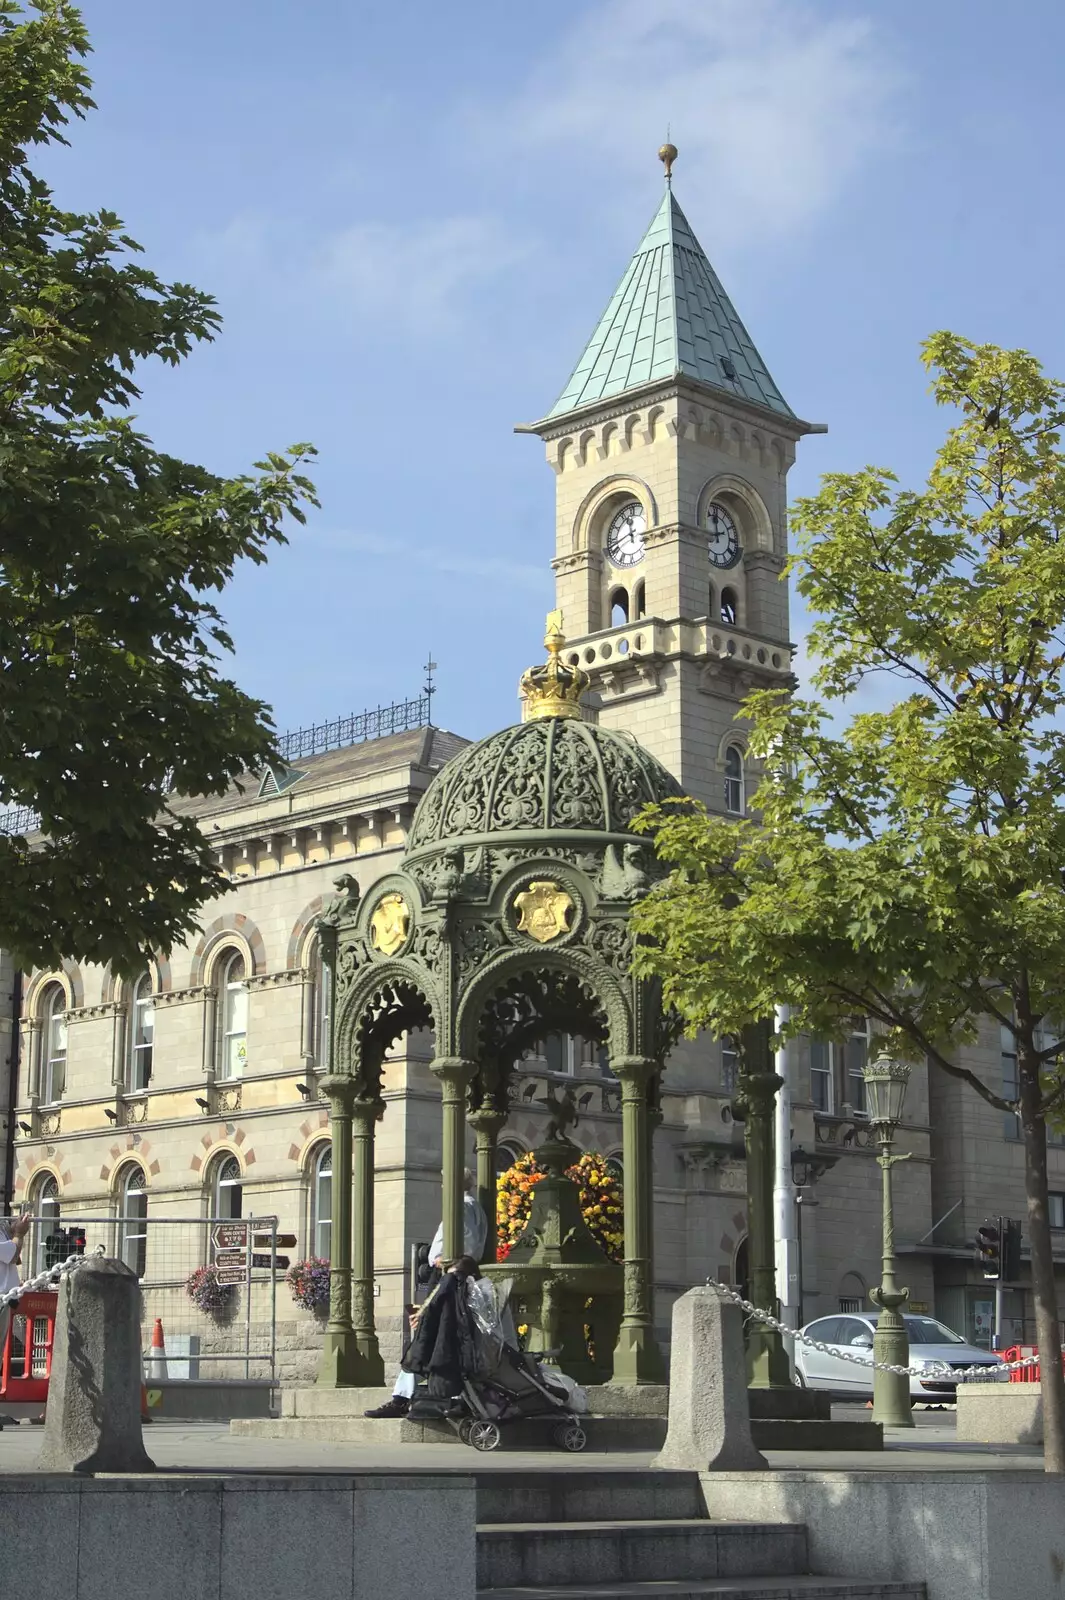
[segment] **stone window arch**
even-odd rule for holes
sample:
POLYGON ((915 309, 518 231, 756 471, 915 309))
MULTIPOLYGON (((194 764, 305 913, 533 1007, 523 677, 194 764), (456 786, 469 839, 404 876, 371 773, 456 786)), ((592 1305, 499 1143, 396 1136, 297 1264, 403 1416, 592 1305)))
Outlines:
POLYGON ((134 983, 130 992, 126 1051, 125 1080, 129 1090, 135 1092, 146 1090, 151 1080, 154 1045, 155 991, 151 971, 142 974, 134 983))
POLYGON ((772 520, 762 497, 745 479, 733 474, 718 474, 706 483, 700 493, 697 504, 697 520, 700 528, 706 528, 712 504, 718 502, 734 522, 744 550, 762 549, 772 551, 775 543, 772 520))
POLYGON ((308 1184, 308 1247, 311 1255, 328 1259, 331 1255, 332 1188, 332 1146, 330 1141, 316 1143, 311 1150, 307 1168, 308 1184))
POLYGON ((242 1078, 246 1065, 248 1045, 248 960, 245 952, 237 946, 227 946, 213 964, 212 983, 215 1000, 215 1077, 222 1082, 242 1078))
POLYGON ((124 1164, 119 1170, 116 1183, 118 1230, 118 1257, 142 1279, 146 1271, 148 1202, 146 1175, 141 1165, 135 1162, 124 1164))
POLYGON ((626 625, 630 620, 630 606, 628 590, 623 586, 618 586, 611 590, 608 598, 609 610, 609 626, 614 627, 626 625))
POLYGON ((726 747, 723 760, 724 779, 725 811, 733 815, 742 816, 746 814, 746 777, 743 751, 737 743, 733 742, 726 747))
POLYGON ((731 584, 722 588, 720 598, 720 620, 722 624, 729 626, 738 626, 740 622, 740 607, 738 590, 735 585, 731 584))
POLYGON ((33 1218, 30 1255, 34 1275, 46 1269, 45 1243, 49 1235, 59 1227, 61 1214, 59 1177, 53 1172, 47 1169, 36 1174, 31 1182, 28 1195, 30 1213, 33 1218))
POLYGON ((66 1085, 68 1033, 67 1026, 68 995, 64 984, 57 979, 46 984, 40 991, 38 1010, 41 1025, 40 1046, 39 1094, 41 1103, 46 1105, 57 1104, 63 1097, 66 1085))
POLYGON ((840 1278, 838 1296, 838 1309, 841 1313, 860 1314, 868 1309, 867 1286, 861 1274, 855 1271, 849 1271, 840 1278))

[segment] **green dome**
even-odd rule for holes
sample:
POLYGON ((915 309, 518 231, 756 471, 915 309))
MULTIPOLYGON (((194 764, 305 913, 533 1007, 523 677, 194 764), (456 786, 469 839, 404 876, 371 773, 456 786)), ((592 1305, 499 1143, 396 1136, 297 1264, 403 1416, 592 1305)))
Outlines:
POLYGON ((407 847, 408 856, 456 842, 498 842, 497 835, 573 831, 616 836, 629 831, 634 818, 646 804, 682 794, 674 777, 629 735, 560 715, 533 720, 502 730, 463 750, 443 768, 427 789, 417 809, 407 847))

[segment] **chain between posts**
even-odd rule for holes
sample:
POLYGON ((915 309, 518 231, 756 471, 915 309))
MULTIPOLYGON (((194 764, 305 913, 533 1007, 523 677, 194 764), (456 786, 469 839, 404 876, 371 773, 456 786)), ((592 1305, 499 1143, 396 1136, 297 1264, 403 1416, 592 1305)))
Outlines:
MULTIPOLYGON (((25 1281, 0 1297, 0 1309, 16 1306, 18 1302, 24 1295, 56 1287, 64 1276, 74 1271, 92 1257, 78 1254, 69 1257, 32 1279, 25 1281)), ((103 1245, 96 1247, 93 1255, 104 1256, 103 1245)))
POLYGON ((745 1299, 732 1287, 708 1278, 707 1285, 721 1296, 735 1303, 750 1316, 799 1343, 843 1361, 900 1375, 920 1377, 949 1377, 953 1382, 979 1376, 986 1381, 990 1372, 999 1373, 1039 1365, 1040 1358, 1038 1354, 1009 1362, 1000 1362, 992 1366, 987 1364, 976 1365, 965 1368, 956 1368, 945 1362, 928 1362, 919 1367, 908 1367, 875 1361, 814 1339, 784 1324, 768 1312, 745 1299))

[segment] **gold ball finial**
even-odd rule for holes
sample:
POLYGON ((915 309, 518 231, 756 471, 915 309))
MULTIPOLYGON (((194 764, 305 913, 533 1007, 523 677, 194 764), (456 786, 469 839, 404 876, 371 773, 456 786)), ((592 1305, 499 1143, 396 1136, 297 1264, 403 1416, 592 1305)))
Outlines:
POLYGON ((678 151, 676 146, 669 141, 661 146, 658 152, 658 156, 665 166, 665 174, 667 183, 671 182, 672 167, 678 156, 678 151))

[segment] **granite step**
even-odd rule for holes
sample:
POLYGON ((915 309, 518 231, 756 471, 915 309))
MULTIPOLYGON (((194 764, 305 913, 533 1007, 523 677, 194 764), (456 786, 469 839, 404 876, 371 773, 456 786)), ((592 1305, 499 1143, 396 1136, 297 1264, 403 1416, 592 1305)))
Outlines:
POLYGON ((642 1582, 604 1585, 512 1587, 478 1590, 479 1600, 705 1600, 706 1596, 713 1600, 927 1600, 924 1583, 866 1581, 805 1575, 800 1576, 707 1579, 676 1582, 642 1582))
POLYGON ((706 1509, 699 1477, 696 1472, 643 1470, 538 1470, 534 1473, 496 1468, 477 1471, 477 1520, 481 1528, 494 1523, 525 1524, 581 1522, 706 1518, 706 1509))
POLYGON ((712 1522, 704 1516, 585 1522, 496 1523, 480 1524, 477 1533, 477 1582, 481 1589, 619 1584, 696 1580, 732 1577, 785 1576, 807 1568, 807 1535, 803 1525, 712 1522))

